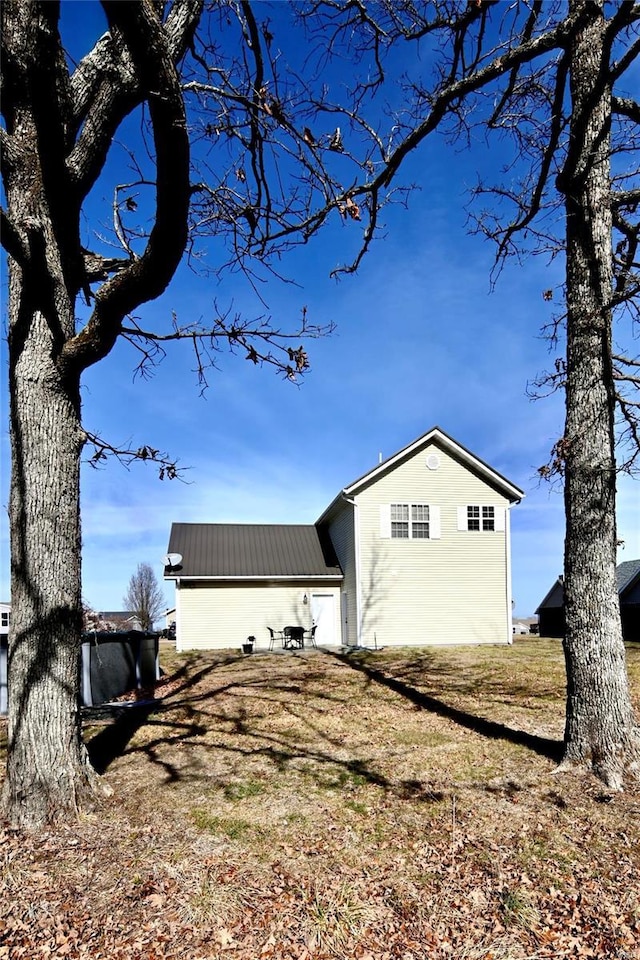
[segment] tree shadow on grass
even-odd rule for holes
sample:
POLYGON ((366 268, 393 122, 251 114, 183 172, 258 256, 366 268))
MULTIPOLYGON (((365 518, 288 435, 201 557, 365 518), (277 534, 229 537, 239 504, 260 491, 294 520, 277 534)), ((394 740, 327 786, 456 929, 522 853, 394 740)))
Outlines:
POLYGON ((438 699, 421 692, 414 687, 367 664, 350 654, 326 652, 353 669, 363 673, 372 681, 387 687, 411 702, 418 707, 448 719, 487 738, 508 741, 526 748, 557 763, 561 761, 563 753, 563 745, 562 741, 531 734, 456 708, 438 699))
MULTIPOLYGON (((318 784, 335 788, 363 783, 377 786, 399 798, 430 802, 442 799, 443 791, 434 791, 428 782, 387 779, 371 758, 356 757, 344 758, 334 748, 343 741, 331 736, 304 701, 308 678, 271 675, 224 678, 226 682, 205 688, 196 686, 223 665, 218 661, 188 675, 184 668, 171 678, 183 680, 166 699, 140 705, 122 712, 115 722, 92 738, 88 745, 90 758, 98 772, 104 773, 112 762, 124 753, 141 756, 164 770, 167 783, 200 779, 207 764, 197 753, 215 751, 222 756, 251 759, 264 758, 277 770, 284 771, 299 760, 307 761, 317 768, 318 784), (291 713, 292 731, 259 730, 260 721, 268 714, 272 694, 291 713), (223 702, 219 709, 213 708, 214 701, 226 695, 240 696, 233 711, 223 702), (297 724, 303 724, 314 737, 315 744, 306 744, 298 734, 297 724), (136 732, 144 726, 148 732, 143 741, 129 745, 136 732), (253 709, 248 712, 243 703, 243 697, 250 697, 253 709), (255 704, 264 699, 265 709, 256 715, 255 704), (174 748, 187 748, 194 753, 174 752, 174 748)), ((556 762, 561 759, 562 742, 527 733, 464 711, 421 692, 413 686, 353 656, 325 651, 325 655, 366 676, 371 683, 377 683, 397 693, 420 709, 427 710, 488 738, 512 742, 556 762)), ((336 691, 321 693, 323 704, 334 702, 336 691)))
POLYGON ((89 759, 96 772, 101 775, 105 773, 112 762, 124 752, 129 742, 137 731, 146 724, 153 709, 151 704, 134 703, 120 713, 113 722, 91 738, 87 745, 89 759))
MULTIPOLYGON (((250 760, 263 757, 279 772, 287 771, 292 763, 302 760, 318 765, 317 782, 329 789, 349 788, 360 783, 374 785, 403 799, 433 802, 444 796, 418 781, 393 781, 377 770, 371 759, 359 757, 341 758, 331 750, 341 744, 309 719, 308 709, 299 707, 298 700, 304 693, 304 684, 277 676, 268 679, 247 677, 204 690, 192 689, 215 670, 219 663, 207 667, 188 677, 184 668, 172 676, 172 682, 182 675, 185 681, 174 689, 169 698, 145 703, 119 704, 101 713, 114 717, 113 722, 92 737, 87 745, 90 760, 98 773, 103 775, 116 759, 125 754, 142 756, 165 771, 166 784, 198 779, 201 762, 195 762, 190 766, 174 762, 174 748, 193 747, 250 760), (233 714, 224 708, 218 713, 210 711, 214 700, 220 696, 233 693, 234 687, 249 694, 254 704, 261 697, 269 703, 269 694, 285 697, 294 722, 305 722, 327 746, 326 750, 319 746, 302 745, 297 736, 293 741, 282 734, 260 731, 253 726, 257 717, 247 715, 242 705, 233 714), (217 724, 223 724, 232 737, 224 736, 198 745, 197 741, 211 735, 217 724), (141 728, 147 731, 143 742, 130 743, 141 728)), ((323 701, 333 702, 337 697, 334 692, 323 695, 323 701)))
MULTIPOLYGON (((92 737, 87 744, 88 756, 93 767, 98 774, 104 774, 113 761, 124 753, 129 743, 137 731, 148 724, 150 716, 164 706, 164 700, 152 700, 144 702, 133 702, 113 705, 100 705, 95 708, 89 708, 84 711, 85 719, 90 722, 91 718, 99 718, 106 715, 114 717, 114 721, 92 737)), ((173 695, 185 694, 215 669, 231 661, 225 660, 205 667, 189 675, 186 664, 171 677, 171 681, 178 681, 179 685, 174 691, 173 695)), ((204 727, 194 723, 178 724, 182 728, 182 737, 187 738, 200 735, 206 732, 204 727)))
MULTIPOLYGON (((168 783, 184 779, 184 774, 166 758, 161 758, 158 751, 169 743, 172 747, 189 743, 210 733, 213 715, 206 709, 215 699, 236 689, 248 689, 255 700, 265 688, 262 678, 235 678, 214 688, 198 690, 198 685, 218 669, 239 662, 235 655, 207 665, 189 675, 186 664, 169 678, 174 686, 169 698, 149 701, 105 704, 83 710, 85 721, 109 719, 113 721, 98 732, 87 743, 88 758, 98 774, 104 774, 114 761, 127 752, 144 754, 151 762, 165 769, 168 783), (144 727, 153 735, 144 743, 127 749, 135 734, 144 727), (174 710, 179 710, 185 719, 167 718, 174 710)), ((261 747, 245 749, 217 743, 215 748, 248 756, 266 755, 279 770, 305 753, 273 738, 263 738, 266 742, 261 747)), ((219 722, 233 725, 233 732, 239 736, 255 736, 251 723, 241 710, 233 716, 223 713, 214 718, 219 722)), ((268 689, 281 695, 286 694, 292 702, 304 692, 300 683, 274 678, 268 684, 268 689)), ((327 762, 330 758, 321 754, 307 754, 310 759, 327 762)), ((367 779, 382 786, 388 785, 371 772, 367 779)), ((351 768, 350 761, 345 766, 351 768)))

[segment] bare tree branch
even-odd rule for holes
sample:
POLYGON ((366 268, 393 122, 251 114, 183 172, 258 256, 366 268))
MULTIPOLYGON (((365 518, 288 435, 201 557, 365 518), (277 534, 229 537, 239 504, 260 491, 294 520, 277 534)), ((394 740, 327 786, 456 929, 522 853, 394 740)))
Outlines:
POLYGON ((4 208, 0 207, 0 236, 2 245, 9 255, 24 269, 29 261, 29 250, 20 233, 9 217, 4 208))
POLYGON ((328 336, 334 329, 332 322, 320 326, 308 323, 307 308, 303 306, 301 322, 297 329, 289 332, 274 327, 270 317, 248 320, 239 314, 217 312, 215 321, 209 327, 198 323, 180 325, 174 313, 172 320, 173 331, 163 334, 142 329, 137 325, 122 328, 121 335, 142 355, 135 372, 144 377, 150 376, 152 369, 165 357, 164 344, 180 341, 188 343, 194 350, 198 383, 203 391, 208 387, 208 370, 216 367, 217 356, 225 344, 233 354, 241 350, 245 359, 256 365, 268 365, 288 380, 296 383, 310 366, 308 355, 302 341, 328 336))
POLYGON ((640 124, 640 104, 636 101, 629 98, 625 98, 614 96, 612 98, 612 108, 613 112, 619 115, 625 116, 634 121, 635 123, 640 124))
MULTIPOLYGON (((143 94, 139 81, 138 72, 117 23, 113 23, 111 31, 100 38, 90 53, 80 62, 71 80, 74 125, 73 130, 78 136, 68 160, 68 167, 81 195, 86 195, 102 169, 115 133, 123 118, 142 102, 143 94)), ((163 28, 171 58, 176 64, 181 60, 193 38, 193 34, 202 14, 204 0, 175 0, 163 28)))
POLYGON ((63 352, 66 362, 83 368, 99 360, 109 352, 118 334, 123 317, 143 302, 153 299, 163 292, 174 273, 186 245, 189 202, 189 145, 183 101, 178 78, 161 25, 149 0, 134 6, 103 0, 105 11, 115 26, 121 29, 138 70, 142 87, 147 97, 153 130, 156 155, 156 203, 155 220, 144 254, 101 287, 97 293, 94 311, 84 330, 66 345, 63 352))
POLYGON ((114 445, 95 434, 84 431, 85 442, 94 449, 87 461, 93 468, 97 469, 105 463, 110 457, 114 457, 120 464, 128 469, 134 462, 141 462, 150 463, 157 467, 159 479, 178 479, 185 482, 183 474, 188 468, 178 466, 179 461, 147 444, 137 447, 130 447, 126 445, 114 445))

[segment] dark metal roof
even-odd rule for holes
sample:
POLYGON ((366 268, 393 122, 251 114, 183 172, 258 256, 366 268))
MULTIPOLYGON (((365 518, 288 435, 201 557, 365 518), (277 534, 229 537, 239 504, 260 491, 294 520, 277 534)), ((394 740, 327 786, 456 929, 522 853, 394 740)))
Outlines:
POLYGON ((196 578, 327 578, 342 579, 342 573, 330 543, 314 525, 173 523, 167 552, 182 554, 181 565, 171 568, 165 567, 165 577, 196 578))
POLYGON ((122 620, 137 619, 137 614, 133 611, 95 611, 100 618, 104 620, 122 620))

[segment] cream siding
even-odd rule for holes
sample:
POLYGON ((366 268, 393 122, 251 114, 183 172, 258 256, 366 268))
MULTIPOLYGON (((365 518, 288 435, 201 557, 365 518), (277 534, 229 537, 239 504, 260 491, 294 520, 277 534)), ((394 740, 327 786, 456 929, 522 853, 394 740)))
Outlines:
POLYGON ((474 532, 458 530, 458 509, 469 504, 494 506, 507 521, 508 500, 446 451, 432 443, 378 478, 356 496, 360 520, 361 552, 360 588, 361 602, 361 645, 372 646, 474 642, 508 642, 511 636, 510 623, 506 529, 474 532), (381 528, 381 509, 391 503, 428 504, 436 507, 439 515, 440 539, 390 539, 381 528), (427 468, 427 456, 437 452, 440 466, 436 470, 427 468))
POLYGON ((312 592, 334 595, 334 625, 336 644, 340 643, 340 587, 312 580, 295 586, 241 581, 225 584, 202 581, 182 581, 176 592, 180 629, 178 640, 178 650, 238 648, 251 635, 256 636, 256 649, 269 649, 269 626, 278 631, 287 625, 301 625, 308 629, 312 626, 310 602, 304 603, 305 593, 309 601, 312 592))
POLYGON ((327 527, 331 541, 344 576, 342 587, 343 594, 346 599, 343 604, 341 618, 341 637, 343 645, 356 645, 358 641, 356 557, 355 529, 356 521, 356 512, 353 504, 344 499, 328 522, 327 527))
POLYGON ((347 487, 317 522, 329 536, 344 576, 341 587, 335 580, 330 587, 323 581, 262 581, 245 579, 232 581, 178 580, 176 587, 177 649, 238 648, 251 634, 257 638, 257 649, 269 648, 268 626, 278 630, 290 623, 311 627, 311 603, 303 604, 304 594, 330 594, 334 599, 335 644, 372 646, 462 643, 503 643, 512 641, 509 522, 510 503, 523 493, 436 428, 347 487), (429 505, 430 539, 392 539, 390 504, 429 505), (495 531, 468 531, 466 518, 468 504, 495 509, 495 531))

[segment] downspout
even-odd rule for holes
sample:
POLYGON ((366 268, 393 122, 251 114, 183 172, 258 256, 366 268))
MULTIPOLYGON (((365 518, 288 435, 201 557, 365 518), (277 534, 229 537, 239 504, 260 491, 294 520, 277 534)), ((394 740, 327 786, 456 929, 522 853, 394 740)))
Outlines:
POLYGON ((511 547, 510 524, 510 511, 512 504, 509 504, 505 509, 505 562, 506 584, 507 624, 508 635, 507 640, 508 644, 513 644, 513 628, 512 624, 513 616, 513 608, 511 568, 511 547))
POLYGON ((359 512, 357 503, 355 499, 351 500, 347 496, 343 494, 343 499, 353 507, 354 513, 354 534, 355 556, 356 592, 356 646, 361 646, 362 624, 361 620, 362 612, 361 596, 360 543, 359 512))
POLYGON ((176 577, 175 584, 175 597, 176 609, 175 613, 176 617, 176 652, 182 652, 181 637, 181 624, 180 601, 180 577, 176 577))

